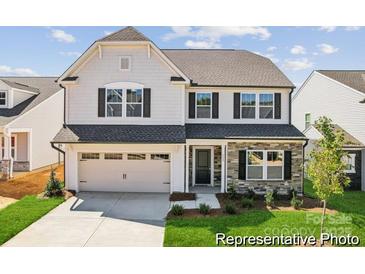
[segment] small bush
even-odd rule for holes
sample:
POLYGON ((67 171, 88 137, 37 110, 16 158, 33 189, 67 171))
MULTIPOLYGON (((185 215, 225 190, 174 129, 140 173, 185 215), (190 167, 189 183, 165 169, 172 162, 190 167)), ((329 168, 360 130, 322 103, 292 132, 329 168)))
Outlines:
POLYGON ((238 213, 237 212, 236 208, 233 203, 228 203, 224 206, 226 207, 224 208, 226 213, 228 214, 232 214, 231 215, 238 213))
POLYGON ((242 208, 248 208, 248 209, 253 207, 254 202, 253 198, 245 198, 245 197, 241 199, 241 204, 242 208))
POLYGON ((294 190, 293 193, 292 197, 291 202, 290 201, 292 207, 297 210, 301 208, 303 204, 303 201, 297 198, 296 193, 294 190))
POLYGON ((270 191, 266 192, 266 193, 264 197, 265 199, 265 204, 270 207, 273 207, 274 205, 274 192, 270 191))
POLYGON ((174 216, 182 216, 184 212, 184 206, 179 204, 175 204, 171 207, 171 211, 174 216))
POLYGON ((51 169, 50 177, 46 186, 45 191, 45 196, 50 197, 59 196, 63 195, 63 193, 64 183, 57 179, 56 176, 54 169, 51 169))
POLYGON ((232 199, 236 199, 238 195, 236 194, 238 194, 237 191, 237 187, 235 183, 233 181, 228 187, 227 191, 229 199, 234 200, 232 199))
POLYGON ((256 197, 256 195, 254 191, 255 190, 250 189, 242 195, 244 196, 244 197, 248 199, 253 199, 253 201, 256 197))
POLYGON ((204 215, 208 215, 211 209, 210 205, 209 205, 205 203, 200 203, 199 205, 199 209, 200 213, 204 215))

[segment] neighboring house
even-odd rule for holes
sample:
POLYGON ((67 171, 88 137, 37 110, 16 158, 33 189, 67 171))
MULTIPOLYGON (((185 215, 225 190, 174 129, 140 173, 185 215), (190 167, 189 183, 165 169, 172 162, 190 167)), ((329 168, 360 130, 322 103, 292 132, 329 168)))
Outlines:
POLYGON ((313 143, 322 136, 313 124, 320 116, 326 116, 332 120, 336 130, 342 130, 345 135, 345 143, 344 148, 349 154, 348 159, 344 159, 348 165, 348 174, 351 180, 350 189, 357 190, 365 190, 365 103, 365 71, 359 70, 319 70, 313 72, 304 83, 300 89, 295 93, 292 100, 293 110, 293 124, 307 136, 310 140, 306 149, 307 159, 310 151, 313 147, 313 143))
POLYGON ((0 155, 2 176, 4 180, 12 176, 12 171, 29 171, 58 162, 60 157, 59 153, 52 148, 50 142, 63 123, 63 91, 59 84, 55 82, 58 79, 54 77, 0 77, 0 130, 1 146, 0 155))
POLYGON ((57 81, 65 87, 65 125, 55 137, 52 143, 65 145, 66 188, 78 191, 179 192, 198 191, 202 189, 226 192, 228 184, 237 183, 240 190, 252 188, 259 193, 273 188, 286 193, 292 188, 302 193, 303 175, 303 146, 306 141, 305 136, 291 124, 290 95, 294 87, 288 79, 269 59, 244 50, 161 50, 149 39, 131 26, 96 41, 57 81))

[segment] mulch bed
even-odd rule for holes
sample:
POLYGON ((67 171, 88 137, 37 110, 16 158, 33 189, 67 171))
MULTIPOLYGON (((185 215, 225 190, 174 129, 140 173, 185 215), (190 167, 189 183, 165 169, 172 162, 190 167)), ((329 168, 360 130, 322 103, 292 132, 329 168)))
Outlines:
POLYGON ((194 193, 183 193, 175 192, 170 195, 170 201, 181 201, 192 200, 196 200, 196 194, 194 193))
MULTIPOLYGON (((66 200, 67 200, 72 197, 75 196, 76 193, 74 191, 62 190, 62 194, 55 196, 58 197, 62 197, 66 200)), ((51 197, 45 196, 45 192, 43 192, 39 194, 36 196, 40 199, 48 199, 51 197)))

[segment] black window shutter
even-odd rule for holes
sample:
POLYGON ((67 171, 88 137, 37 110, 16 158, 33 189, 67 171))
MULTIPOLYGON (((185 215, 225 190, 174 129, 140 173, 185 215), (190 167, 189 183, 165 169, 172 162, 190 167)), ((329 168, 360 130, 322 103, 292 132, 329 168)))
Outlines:
POLYGON ((144 88, 143 91, 143 117, 151 117, 151 89, 149 88, 144 88))
POLYGON ((281 93, 275 93, 275 100, 274 98, 275 104, 275 119, 281 119, 281 93))
POLYGON ((98 117, 105 117, 105 88, 99 88, 98 91, 98 117))
POLYGON ((239 164, 238 175, 238 179, 242 180, 246 180, 246 150, 240 150, 239 153, 239 164))
POLYGON ((292 176, 292 170, 291 165, 292 167, 292 151, 285 151, 284 154, 284 180, 291 180, 292 176))
POLYGON ((189 119, 194 119, 195 117, 195 94, 194 92, 190 92, 189 95, 189 119))
POLYGON ((233 118, 236 119, 240 119, 240 93, 234 93, 234 99, 233 114, 233 118))
POLYGON ((214 119, 218 119, 219 117, 219 94, 218 92, 214 92, 213 94, 212 92, 212 118, 214 119))

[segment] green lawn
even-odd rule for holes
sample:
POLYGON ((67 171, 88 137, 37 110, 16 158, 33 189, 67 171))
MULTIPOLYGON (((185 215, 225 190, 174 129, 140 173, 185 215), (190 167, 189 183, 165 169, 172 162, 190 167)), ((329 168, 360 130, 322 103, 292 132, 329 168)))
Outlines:
MULTIPOLYGON (((167 221, 165 233, 164 246, 216 246, 215 241, 215 233, 225 233, 226 235, 239 236, 291 235, 300 233, 303 236, 313 235, 319 237, 319 225, 317 222, 321 214, 309 213, 302 211, 281 212, 277 211, 252 210, 247 213, 231 216, 187 218, 171 219, 167 221)), ((330 216, 326 224, 326 230, 336 235, 346 235, 349 233, 360 237, 360 245, 365 246, 365 192, 346 192, 344 196, 335 197, 329 201, 329 206, 340 213, 330 216)), ((310 182, 308 180, 305 185, 305 193, 314 195, 310 182)))
POLYGON ((61 198, 39 199, 35 196, 26 196, 17 202, 8 206, 0 211, 0 245, 4 243, 11 238, 34 222, 40 218, 52 209, 63 202, 65 199, 61 198))

